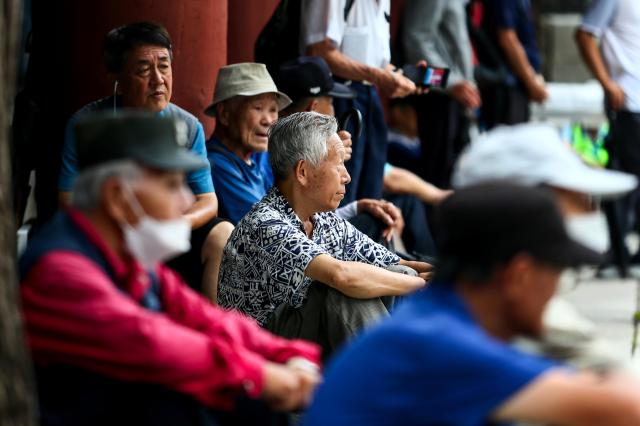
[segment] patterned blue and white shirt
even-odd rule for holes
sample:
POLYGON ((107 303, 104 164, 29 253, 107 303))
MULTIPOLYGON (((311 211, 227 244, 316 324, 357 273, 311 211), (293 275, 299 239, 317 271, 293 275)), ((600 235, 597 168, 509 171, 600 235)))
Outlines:
POLYGON ((319 254, 327 254, 342 261, 357 261, 383 267, 399 263, 399 257, 360 232, 348 222, 331 212, 316 213, 312 218, 314 226, 311 238, 307 237, 303 224, 278 189, 274 187, 267 194, 238 224, 225 246, 220 273, 218 293, 218 303, 225 308, 234 308, 254 318, 263 325, 268 322, 273 311, 284 302, 296 308, 302 305, 312 280, 304 274, 309 263, 319 254))

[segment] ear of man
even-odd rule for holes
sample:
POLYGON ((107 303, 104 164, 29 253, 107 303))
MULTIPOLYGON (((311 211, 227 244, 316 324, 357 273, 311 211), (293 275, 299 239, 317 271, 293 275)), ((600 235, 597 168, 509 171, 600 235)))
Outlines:
POLYGON ((219 123, 228 128, 230 121, 230 112, 227 104, 224 100, 215 106, 216 110, 216 123, 219 123))
POLYGON ((311 98, 305 110, 308 112, 317 112, 318 110, 319 102, 318 98, 311 98))
MULTIPOLYGON (((128 200, 129 197, 124 193, 125 189, 121 180, 115 177, 112 177, 105 180, 102 188, 100 201, 101 203, 101 208, 114 220, 119 223, 125 222, 130 223, 134 223, 136 220, 136 216, 128 200)), ((132 193, 130 196, 134 196, 132 193)))
POLYGON ((296 179, 301 186, 305 187, 309 185, 310 174, 311 172, 310 165, 307 161, 303 160, 299 160, 294 167, 294 174, 296 179))
POLYGON ((529 254, 517 254, 504 265, 496 272, 496 277, 503 293, 508 300, 513 303, 519 303, 522 299, 527 297, 529 289, 528 283, 532 282, 531 275, 535 266, 534 260, 529 254))

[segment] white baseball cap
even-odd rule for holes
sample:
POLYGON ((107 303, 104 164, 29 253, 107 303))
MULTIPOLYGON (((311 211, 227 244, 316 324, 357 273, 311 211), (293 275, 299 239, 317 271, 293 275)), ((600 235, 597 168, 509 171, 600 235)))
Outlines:
POLYGON ((614 198, 625 194, 636 188, 638 182, 635 176, 625 173, 588 166, 568 144, 562 141, 557 130, 548 124, 528 123, 512 126, 499 127, 483 135, 465 150, 456 165, 453 176, 453 186, 462 187, 490 180, 502 179, 525 185, 536 185, 543 184, 603 198, 614 198))

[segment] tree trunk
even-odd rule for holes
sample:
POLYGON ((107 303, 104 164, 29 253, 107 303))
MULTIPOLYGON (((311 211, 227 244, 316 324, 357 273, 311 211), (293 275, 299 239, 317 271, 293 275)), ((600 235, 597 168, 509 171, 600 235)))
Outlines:
POLYGON ((30 360, 25 347, 22 324, 19 309, 16 273, 16 237, 12 204, 12 192, 10 162, 10 120, 16 84, 16 69, 22 5, 20 0, 0 0, 0 65, 0 424, 4 426, 35 425, 34 387, 30 360))

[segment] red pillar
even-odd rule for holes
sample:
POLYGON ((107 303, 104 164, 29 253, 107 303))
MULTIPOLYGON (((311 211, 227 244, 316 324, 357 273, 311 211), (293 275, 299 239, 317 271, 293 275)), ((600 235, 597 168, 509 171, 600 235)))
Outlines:
POLYGON ((228 13, 228 53, 227 58, 229 64, 241 62, 252 62, 254 59, 254 45, 257 37, 273 13, 280 0, 229 0, 228 13))
POLYGON ((64 5, 68 12, 68 21, 64 30, 67 50, 67 71, 69 92, 69 107, 74 110, 88 102, 110 94, 112 89, 108 85, 102 58, 102 42, 109 29, 128 23, 139 21, 153 21, 166 27, 172 37, 174 57, 173 69, 174 81, 172 101, 197 116, 205 126, 206 136, 213 130, 213 119, 205 117, 202 111, 211 101, 217 70, 227 62, 227 0, 112 0, 104 1, 67 0, 64 5))

